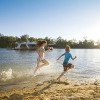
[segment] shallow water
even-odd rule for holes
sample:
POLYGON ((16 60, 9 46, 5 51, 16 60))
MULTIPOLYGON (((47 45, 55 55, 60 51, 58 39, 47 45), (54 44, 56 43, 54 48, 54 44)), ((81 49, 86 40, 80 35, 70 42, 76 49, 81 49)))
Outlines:
MULTIPOLYGON (((35 51, 31 51, 25 50, 24 51, 16 50, 0 49, 0 83, 9 81, 10 80, 21 80, 31 76, 33 76, 33 69, 36 63, 37 59, 37 55, 35 51)), ((72 49, 71 52, 73 56, 77 56, 77 59, 73 61, 71 60, 69 61, 75 65, 75 68, 70 70, 67 74, 65 74, 66 79, 69 78, 77 80, 89 80, 100 79, 100 49, 72 49)), ((59 61, 55 60, 63 53, 64 53, 64 49, 54 49, 54 50, 50 52, 45 55, 45 60, 46 58, 49 62, 51 64, 47 67, 44 67, 39 70, 38 70, 37 74, 40 75, 46 75, 59 74, 63 71, 63 67, 62 65, 64 57, 62 57, 59 61)))

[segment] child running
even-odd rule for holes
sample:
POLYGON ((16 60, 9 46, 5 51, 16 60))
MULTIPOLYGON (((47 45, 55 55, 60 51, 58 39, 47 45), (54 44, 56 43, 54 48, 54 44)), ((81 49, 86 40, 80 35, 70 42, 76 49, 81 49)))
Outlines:
POLYGON ((44 66, 50 65, 49 64, 49 63, 44 57, 44 55, 45 53, 50 51, 50 47, 49 49, 45 51, 45 48, 43 48, 47 45, 47 41, 43 40, 41 40, 37 42, 37 50, 36 50, 38 55, 36 69, 35 67, 34 74, 35 74, 38 69, 44 66), (44 64, 40 65, 41 61, 43 63, 44 64))
POLYGON ((64 63, 63 61, 63 66, 64 70, 61 74, 57 79, 59 82, 60 80, 60 79, 69 69, 74 68, 74 67, 75 66, 68 62, 70 59, 71 57, 72 60, 76 59, 76 56, 73 58, 70 52, 70 46, 68 44, 65 49, 65 53, 60 56, 57 60, 58 60, 63 56, 65 56, 64 63))

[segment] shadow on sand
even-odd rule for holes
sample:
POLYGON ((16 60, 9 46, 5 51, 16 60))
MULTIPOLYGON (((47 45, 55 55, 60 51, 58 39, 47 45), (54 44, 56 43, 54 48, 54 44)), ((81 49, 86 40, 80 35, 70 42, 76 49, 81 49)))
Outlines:
POLYGON ((54 84, 60 84, 69 85, 69 83, 65 82, 51 82, 51 83, 40 90, 37 91, 31 94, 31 95, 36 96, 37 96, 43 93, 43 91, 44 91, 50 88, 50 86, 52 86, 54 84))
POLYGON ((15 93, 9 96, 10 97, 5 96, 1 98, 0 99, 1 100, 24 100, 22 99, 26 96, 37 96, 41 94, 46 90, 50 88, 53 84, 60 84, 69 85, 69 83, 65 82, 49 82, 49 84, 41 89, 36 91, 32 93, 26 93, 22 95, 18 94, 15 94, 15 93))

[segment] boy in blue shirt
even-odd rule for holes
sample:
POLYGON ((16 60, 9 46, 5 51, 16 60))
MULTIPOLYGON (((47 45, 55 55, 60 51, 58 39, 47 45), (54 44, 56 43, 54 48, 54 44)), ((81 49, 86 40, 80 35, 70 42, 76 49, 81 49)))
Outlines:
POLYGON ((65 56, 64 63, 63 61, 63 66, 64 70, 61 74, 61 75, 56 79, 60 81, 60 79, 69 69, 74 68, 74 67, 75 66, 70 63, 67 62, 71 59, 70 58, 73 60, 76 59, 76 56, 73 58, 70 52, 70 46, 67 45, 65 49, 65 53, 60 56, 57 60, 58 60, 63 56, 65 56))

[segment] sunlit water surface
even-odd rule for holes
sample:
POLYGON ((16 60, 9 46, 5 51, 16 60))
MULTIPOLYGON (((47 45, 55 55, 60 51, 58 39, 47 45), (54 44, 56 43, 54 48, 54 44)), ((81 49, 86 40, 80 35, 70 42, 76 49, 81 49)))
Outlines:
MULTIPOLYGON (((26 51, 14 50, 0 49, 0 82, 5 82, 9 80, 19 79, 27 77, 29 77, 33 76, 33 70, 35 65, 37 61, 37 55, 36 51, 32 51, 24 50, 26 51)), ((72 57, 77 56, 77 59, 73 61, 72 60, 68 61, 75 65, 75 68, 70 70, 69 72, 65 74, 66 79, 68 78, 78 80, 89 80, 100 79, 100 50, 98 49, 72 49, 71 52, 71 54, 74 56, 72 57)), ((65 52, 64 49, 55 49, 45 55, 45 60, 46 58, 49 62, 50 63, 49 66, 41 68, 37 73, 39 75, 50 75, 55 74, 59 75, 63 70, 63 66, 62 65, 64 57, 63 57, 58 61, 56 60, 59 56, 65 52)))

